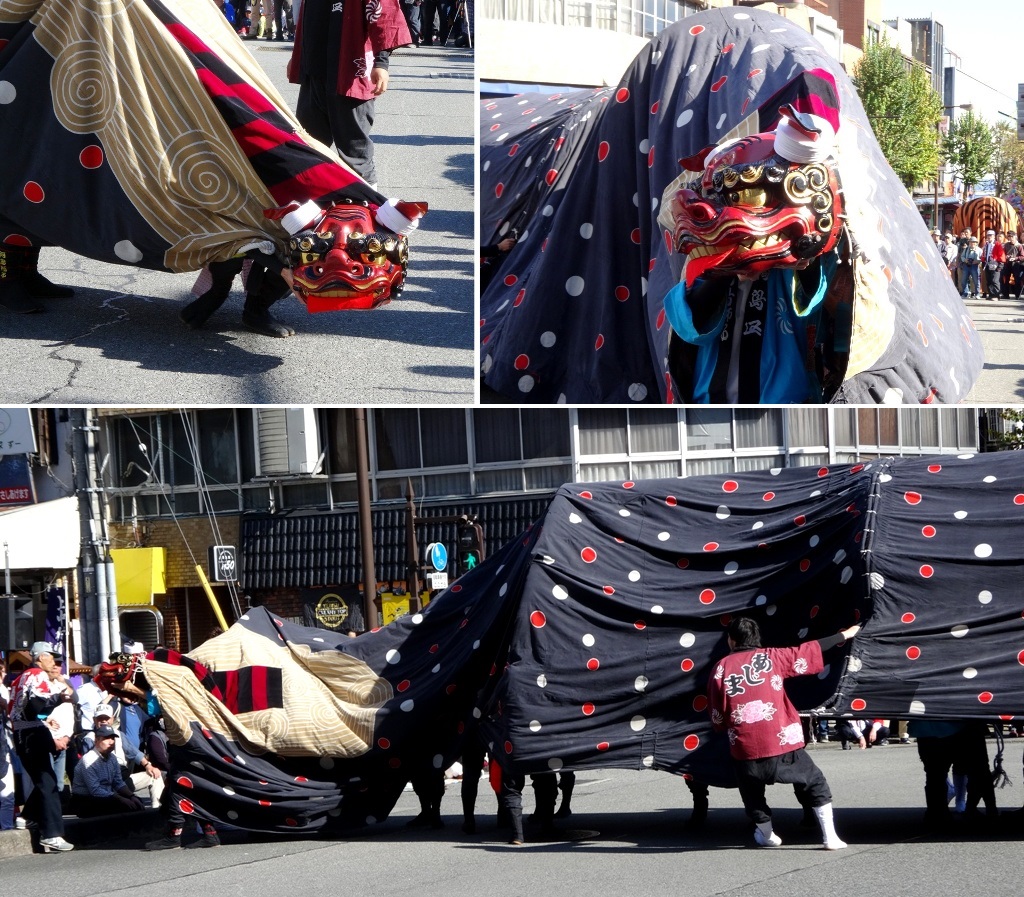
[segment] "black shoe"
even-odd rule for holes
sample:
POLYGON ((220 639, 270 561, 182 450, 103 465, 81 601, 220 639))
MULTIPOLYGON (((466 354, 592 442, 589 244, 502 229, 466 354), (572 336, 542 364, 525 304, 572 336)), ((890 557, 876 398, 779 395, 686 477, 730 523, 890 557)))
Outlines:
POLYGON ((26 314, 43 312, 45 308, 28 290, 23 279, 6 278, 0 281, 0 305, 12 312, 19 314, 26 314))
POLYGON ((475 817, 471 816, 466 816, 464 820, 462 827, 463 832, 470 834, 476 833, 476 828, 475 817))
POLYGON ((27 275, 24 280, 25 286, 30 296, 40 299, 52 299, 71 298, 76 292, 70 287, 53 283, 38 271, 34 271, 27 275))
POLYGON ((211 262, 208 267, 212 280, 210 288, 183 309, 179 315, 180 319, 191 328, 196 329, 202 326, 214 312, 222 306, 230 294, 235 276, 241 272, 244 262, 243 257, 221 262, 211 262))
POLYGON ((170 836, 165 836, 163 838, 146 843, 145 850, 149 851, 181 848, 181 841, 180 837, 170 836))
POLYGON ((184 845, 185 849, 200 848, 209 848, 222 846, 217 833, 204 833, 202 837, 197 840, 184 845))
POLYGON ((269 307, 289 294, 290 290, 281 275, 266 269, 260 275, 255 266, 250 273, 249 286, 250 291, 247 295, 242 315, 242 322, 250 330, 268 336, 283 338, 293 336, 296 331, 276 319, 269 313, 269 307))
POLYGON ((559 819, 569 818, 572 814, 571 807, 563 801, 562 805, 559 808, 554 815, 554 818, 559 819))

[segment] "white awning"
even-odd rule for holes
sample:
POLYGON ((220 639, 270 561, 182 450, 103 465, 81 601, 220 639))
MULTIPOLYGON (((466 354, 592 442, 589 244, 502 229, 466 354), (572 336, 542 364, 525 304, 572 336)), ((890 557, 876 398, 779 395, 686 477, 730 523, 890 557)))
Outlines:
POLYGON ((78 505, 76 497, 69 497, 0 512, 0 569, 4 563, 3 551, 5 544, 11 570, 49 569, 64 570, 75 568, 79 561, 81 538, 78 505))

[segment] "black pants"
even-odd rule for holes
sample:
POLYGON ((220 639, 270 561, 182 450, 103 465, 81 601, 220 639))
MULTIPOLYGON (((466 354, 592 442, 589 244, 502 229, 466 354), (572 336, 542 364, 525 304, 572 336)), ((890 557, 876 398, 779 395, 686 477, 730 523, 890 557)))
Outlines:
POLYGON ((81 818, 85 818, 108 815, 114 815, 135 812, 140 812, 143 808, 141 804, 128 798, 116 794, 105 797, 95 797, 84 795, 73 795, 72 805, 75 815, 81 818))
POLYGON ((832 802, 832 796, 825 777, 804 749, 802 748, 778 756, 754 760, 734 761, 740 794, 747 814, 757 825, 771 820, 771 810, 766 800, 765 789, 767 785, 779 783, 792 784, 798 800, 801 806, 815 808, 832 802))
POLYGON ((375 103, 374 99, 358 100, 337 94, 333 88, 316 79, 304 78, 301 84, 296 109, 296 117, 304 129, 317 140, 329 146, 333 144, 340 157, 368 184, 375 185, 378 181, 374 161, 374 145, 370 137, 375 115, 375 103))
POLYGON ((64 831, 61 798, 62 783, 57 782, 52 761, 53 739, 47 727, 40 726, 21 730, 15 733, 15 746, 25 772, 29 775, 33 788, 22 810, 22 814, 25 818, 38 824, 40 839, 63 837, 64 831))

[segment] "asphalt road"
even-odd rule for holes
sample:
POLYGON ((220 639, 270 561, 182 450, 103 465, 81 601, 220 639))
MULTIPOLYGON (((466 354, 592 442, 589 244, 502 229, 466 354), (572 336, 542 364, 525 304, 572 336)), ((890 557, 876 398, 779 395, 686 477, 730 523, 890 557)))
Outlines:
MULTIPOLYGON (((374 311, 309 314, 294 296, 274 305, 274 315, 293 327, 298 335, 284 340, 255 335, 241 326, 244 296, 238 281, 228 301, 199 332, 190 330, 177 319, 196 277, 190 274, 166 274, 96 262, 53 248, 42 251, 41 270, 54 280, 78 287, 75 299, 50 301, 46 314, 15 315, 0 307, 0 349, 3 401, 14 404, 415 404, 472 403, 474 396, 474 154, 475 110, 472 50, 404 48, 393 55, 389 90, 377 103, 374 137, 381 192, 391 197, 428 202, 431 209, 411 239, 409 280, 402 298, 374 311)), ((286 82, 285 69, 292 44, 254 41, 246 44, 293 109, 298 88, 286 82)))
MULTIPOLYGON (((769 793, 783 847, 772 850, 754 848, 736 791, 712 790, 712 809, 704 832, 695 836, 683 830, 691 800, 681 780, 663 773, 597 770, 579 773, 572 817, 562 823, 570 838, 511 847, 493 825, 494 798, 481 782, 479 835, 462 834, 458 786, 451 785, 441 806, 447 826, 438 832, 408 832, 403 825, 417 810, 414 794, 405 793, 390 820, 349 840, 250 838, 236 832, 224 833, 225 845, 216 849, 145 853, 140 838, 59 855, 32 855, 0 861, 0 881, 8 894, 54 893, 72 897, 143 891, 148 897, 356 894, 420 897, 610 897, 675 893, 688 897, 764 897, 768 894, 808 897, 845 894, 995 897, 1019 894, 1020 831, 1002 817, 1002 827, 988 834, 969 827, 941 839, 922 832, 923 775, 915 746, 898 745, 845 752, 832 744, 810 747, 833 791, 838 832, 851 846, 837 853, 821 850, 818 832, 800 828, 800 812, 790 788, 775 786, 769 793)), ((1022 740, 1008 740, 1005 765, 1015 785, 996 792, 1002 807, 1018 808, 1024 801, 1020 772, 1022 740)))
POLYGON ((1021 350, 1024 339, 1024 301, 1013 299, 1003 299, 997 302, 981 299, 964 301, 981 337, 985 352, 985 366, 965 402, 971 404, 1004 406, 1021 404, 1024 400, 1024 354, 1021 350))

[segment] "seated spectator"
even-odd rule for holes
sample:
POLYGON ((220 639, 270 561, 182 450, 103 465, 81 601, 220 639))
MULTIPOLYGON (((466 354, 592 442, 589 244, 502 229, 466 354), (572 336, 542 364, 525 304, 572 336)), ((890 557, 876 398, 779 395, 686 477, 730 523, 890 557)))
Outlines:
MULTIPOLYGON (((132 772, 126 757, 125 749, 128 743, 118 738, 115 749, 115 755, 124 781, 136 795, 148 795, 151 807, 159 808, 165 783, 160 769, 156 766, 139 750, 135 758, 139 771, 132 772)), ((101 727, 118 727, 115 708, 119 705, 99 705, 94 714, 94 725, 97 729, 101 727)), ((86 732, 85 741, 91 747, 93 734, 86 732)))
POLYGON ((113 728, 107 725, 101 725, 94 730, 95 746, 83 756, 76 769, 72 791, 73 808, 76 814, 82 818, 141 811, 144 805, 124 780, 115 753, 115 744, 118 737, 113 728))

